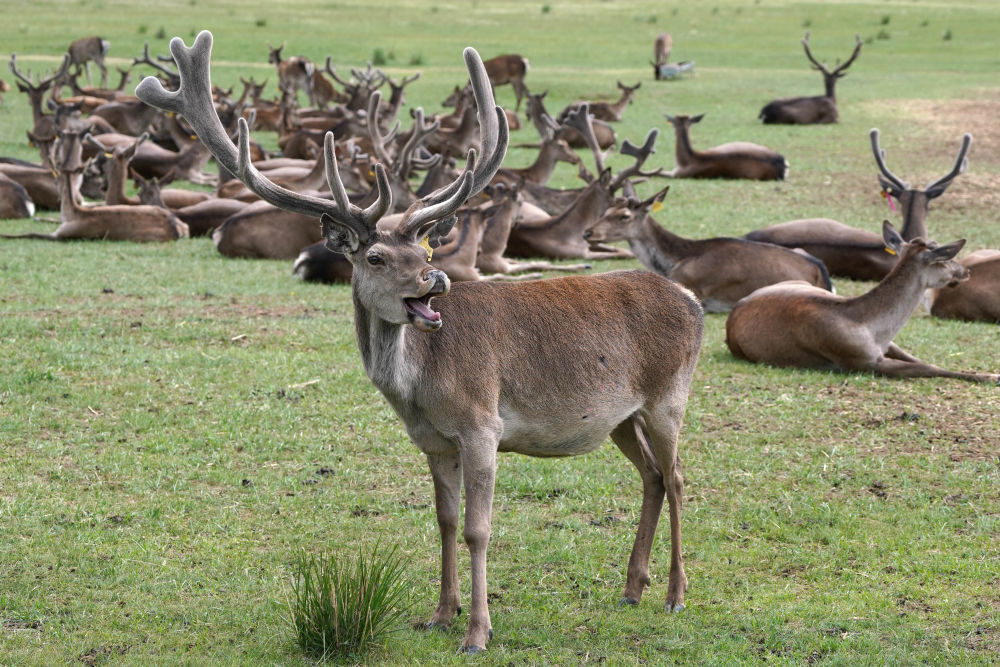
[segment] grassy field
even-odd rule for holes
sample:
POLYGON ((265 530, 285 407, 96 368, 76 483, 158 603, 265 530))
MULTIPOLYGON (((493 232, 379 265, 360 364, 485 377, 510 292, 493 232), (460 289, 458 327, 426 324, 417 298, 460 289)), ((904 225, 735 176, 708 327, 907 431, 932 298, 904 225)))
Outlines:
MULTIPOLYGON (((205 238, 162 245, 4 241, 0 246, 0 664, 304 664, 287 621, 291 565, 302 549, 350 554, 378 542, 400 545, 413 591, 409 620, 381 651, 358 660, 399 664, 469 662, 457 655, 467 616, 443 633, 414 629, 436 604, 439 549, 430 476, 394 414, 365 377, 354 342, 349 288, 301 284, 285 262, 226 260, 205 238)), ((680 446, 685 469, 684 551, 690 586, 683 615, 663 613, 669 555, 664 541, 654 547, 652 586, 638 608, 617 607, 639 510, 639 478, 613 445, 572 461, 501 457, 488 564, 494 639, 478 661, 485 664, 996 663, 1000 649, 1000 389, 946 380, 903 381, 751 366, 734 360, 723 343, 725 316, 711 315, 680 446)), ((424 73, 408 91, 409 103, 432 111, 462 78, 461 47, 472 44, 485 56, 517 51, 532 60, 527 82, 554 110, 579 97, 611 96, 617 80, 643 84, 618 133, 639 142, 651 126, 662 130, 653 164, 673 167, 673 142, 662 113, 707 113, 692 137, 697 148, 740 139, 782 150, 793 167, 781 183, 673 182, 660 222, 687 236, 735 234, 796 217, 827 216, 875 230, 891 213, 880 196, 866 131, 879 126, 890 169, 919 186, 949 171, 963 131, 975 134, 968 169, 933 206, 927 225, 939 242, 968 238, 968 250, 1000 246, 1000 47, 1000 6, 990 0, 867 2, 720 1, 699 4, 645 0, 462 2, 165 1, 144 6, 113 0, 6 0, 0 7, 0 44, 36 73, 54 66, 71 39, 95 33, 111 41, 111 63, 124 64, 143 49, 165 54, 168 37, 215 32, 213 81, 232 86, 240 75, 269 76, 266 43, 287 42, 286 52, 358 67, 381 49, 393 74, 424 73), (822 92, 798 44, 807 29, 818 59, 847 58, 858 33, 867 44, 838 89, 842 122, 826 127, 764 127, 755 119, 761 106, 774 97, 822 92), (654 37, 671 31, 675 60, 696 60, 695 77, 655 83, 648 66, 654 37)), ((896 340, 919 357, 946 367, 997 372, 1000 327, 933 320, 920 310, 896 340)), ((0 154, 36 158, 24 137, 31 115, 16 88, 0 106, 0 154)), ((7 232, 45 229, 46 222, 0 222, 7 232)), ((505 164, 523 166, 534 153, 515 148, 505 164)), ((461 549, 463 600, 468 601, 468 555, 461 549)), ((840 293, 859 293, 871 285, 838 281, 840 293)), ((530 127, 512 134, 514 144, 537 139, 530 127)), ((601 262, 595 272, 634 265, 629 262, 601 262)), ((575 180, 569 168, 556 176, 566 186, 575 180)))

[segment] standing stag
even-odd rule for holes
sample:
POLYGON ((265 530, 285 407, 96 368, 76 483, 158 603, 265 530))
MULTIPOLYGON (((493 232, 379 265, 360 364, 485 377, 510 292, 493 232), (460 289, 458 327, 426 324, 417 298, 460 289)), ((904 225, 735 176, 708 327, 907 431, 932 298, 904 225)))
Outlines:
POLYGON ((101 87, 105 86, 107 82, 107 70, 104 64, 104 60, 110 48, 109 42, 97 36, 92 36, 78 39, 72 42, 68 48, 69 61, 71 65, 75 65, 78 72, 82 65, 89 80, 89 62, 93 61, 101 71, 101 87))
POLYGON ((953 259, 965 243, 961 240, 944 246, 918 239, 906 242, 886 220, 883 224, 883 237, 887 247, 899 256, 899 261, 887 277, 866 294, 851 298, 834 295, 799 281, 789 281, 758 290, 736 304, 726 323, 726 343, 735 356, 749 361, 780 366, 867 372, 896 377, 948 377, 979 382, 998 382, 1000 375, 950 371, 921 361, 891 342, 910 317, 926 290, 957 284, 969 278, 969 271, 953 259))
POLYGON ((672 46, 672 36, 665 32, 658 35, 654 43, 654 59, 650 63, 654 69, 654 78, 659 81, 662 77, 662 66, 667 64, 672 46))
POLYGON ((378 198, 366 210, 350 203, 337 171, 332 134, 325 141, 332 201, 286 191, 265 180, 248 160, 248 128, 241 120, 238 150, 219 122, 212 103, 209 70, 212 35, 203 30, 189 49, 176 37, 169 46, 184 76, 177 92, 167 92, 156 79, 145 79, 135 92, 149 103, 184 115, 221 164, 272 203, 320 218, 328 246, 345 254, 352 263, 356 337, 366 373, 396 411, 417 447, 426 455, 434 483, 442 556, 440 600, 428 626, 448 626, 460 610, 456 540, 462 485, 466 496, 464 536, 471 558, 471 606, 462 649, 470 654, 484 650, 492 631, 487 603, 486 562, 498 452, 510 451, 539 456, 569 456, 593 450, 609 435, 641 473, 643 497, 639 528, 628 567, 624 601, 636 603, 649 582, 648 560, 665 494, 670 503, 671 563, 666 605, 669 610, 681 610, 686 582, 681 556, 680 519, 682 488, 677 442, 704 326, 698 303, 680 286, 652 273, 630 271, 511 284, 474 282, 451 285, 446 275, 432 266, 421 238, 434 247, 453 224, 455 212, 468 197, 484 188, 500 165, 509 139, 503 110, 496 106, 484 67, 475 50, 466 48, 465 59, 475 91, 481 127, 481 159, 473 150, 459 179, 414 203, 393 230, 378 230, 375 223, 393 206, 385 168, 375 164, 378 198), (530 356, 523 349, 527 340, 533 343, 530 356))
POLYGON ((267 43, 269 51, 268 62, 275 65, 277 69, 279 88, 294 95, 300 90, 305 91, 311 105, 315 105, 315 100, 313 88, 313 80, 316 69, 314 63, 303 57, 295 56, 282 60, 281 52, 285 46, 285 42, 276 48, 267 43))
POLYGON ((676 167, 663 175, 674 178, 729 178, 759 180, 783 180, 787 174, 788 163, 782 155, 764 146, 748 142, 731 142, 702 151, 697 151, 692 147, 690 139, 690 126, 701 121, 705 114, 692 117, 683 115, 665 117, 674 126, 676 145, 675 151, 676 167))
POLYGON ((802 40, 806 55, 812 64, 812 68, 819 71, 823 74, 825 93, 821 96, 785 98, 772 101, 763 107, 758 118, 766 124, 818 124, 835 123, 838 119, 838 112, 835 94, 835 86, 838 79, 846 75, 846 70, 856 59, 860 53, 862 42, 860 36, 856 36, 856 44, 853 52, 847 61, 837 67, 831 72, 824 64, 817 61, 811 53, 808 42, 809 32, 802 40))
POLYGON ((529 68, 529 62, 527 58, 516 54, 503 54, 487 60, 483 62, 490 84, 494 87, 509 83, 515 91, 516 99, 515 112, 518 111, 522 98, 529 93, 524 83, 524 78, 529 68))

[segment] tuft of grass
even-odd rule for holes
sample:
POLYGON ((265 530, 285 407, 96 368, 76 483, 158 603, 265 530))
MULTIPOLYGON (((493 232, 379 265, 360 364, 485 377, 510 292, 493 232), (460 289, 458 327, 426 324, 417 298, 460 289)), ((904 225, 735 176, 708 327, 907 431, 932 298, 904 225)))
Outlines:
POLYGON ((373 53, 372 60, 373 65, 379 66, 386 65, 388 61, 385 52, 380 48, 375 48, 373 53))
POLYGON ((412 55, 407 63, 411 66, 419 66, 424 64, 424 59, 422 54, 418 52, 412 55))
POLYGON ((550 13, 552 7, 548 4, 543 4, 541 7, 541 13, 546 14, 550 13))
POLYGON ((952 39, 952 32, 950 28, 946 29, 942 35, 942 39, 945 41, 948 41, 952 39))
POLYGON ((255 20, 255 26, 259 28, 266 27, 267 25, 267 20, 264 18, 259 18, 255 20))
POLYGON ((160 26, 155 34, 155 38, 158 39, 165 39, 167 36, 165 28, 162 26, 160 26))
POLYGON ((808 19, 803 20, 802 25, 803 28, 807 28, 811 27, 812 23, 811 19, 806 18, 808 19))
POLYGON ((880 29, 876 35, 876 39, 881 40, 890 40, 890 33, 884 29, 880 29))
POLYGON ((890 15, 883 15, 880 20, 880 25, 887 25, 890 23, 891 17, 890 15))
POLYGON ((359 655, 382 643, 399 625, 399 621, 407 611, 410 589, 404 577, 406 566, 395 545, 384 552, 378 542, 370 553, 359 552, 356 559, 342 559, 328 554, 314 555, 304 553, 298 556, 293 565, 294 574, 292 589, 294 598, 291 603, 290 618, 300 648, 310 657, 318 660, 359 655))

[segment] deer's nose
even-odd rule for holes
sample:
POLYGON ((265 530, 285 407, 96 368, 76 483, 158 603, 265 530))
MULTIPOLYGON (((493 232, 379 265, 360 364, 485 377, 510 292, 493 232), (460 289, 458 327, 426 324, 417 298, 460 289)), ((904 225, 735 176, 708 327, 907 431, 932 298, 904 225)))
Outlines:
POLYGON ((587 229, 583 234, 584 239, 590 239, 593 235, 593 234, 592 230, 587 229))

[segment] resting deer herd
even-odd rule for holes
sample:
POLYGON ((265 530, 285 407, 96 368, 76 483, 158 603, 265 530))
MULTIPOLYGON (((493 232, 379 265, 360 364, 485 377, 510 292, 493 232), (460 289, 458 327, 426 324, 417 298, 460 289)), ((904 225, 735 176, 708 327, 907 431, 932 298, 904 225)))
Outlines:
MULTIPOLYGON (((37 80, 21 71, 13 54, 8 65, 33 108, 32 139, 41 152, 40 162, 0 161, 1 217, 33 216, 36 205, 60 210, 56 230, 4 236, 18 238, 166 241, 208 234, 225 256, 293 259, 302 279, 351 283, 358 346, 366 373, 392 406, 431 468, 441 540, 441 594, 428 626, 447 626, 460 611, 456 547, 461 489, 467 494, 463 534, 472 558, 471 606, 463 650, 482 651, 492 634, 485 586, 497 452, 512 451, 535 456, 568 456, 591 451, 609 436, 638 470, 643 486, 642 510, 621 600, 636 605, 648 584, 651 547, 665 497, 669 505, 670 559, 666 609, 681 611, 687 582, 681 557, 680 514, 683 489, 677 440, 701 343, 704 312, 727 312, 726 343, 736 357, 775 365, 997 382, 1000 375, 946 370, 906 353, 892 341, 922 300, 934 316, 1000 322, 1000 251, 980 249, 956 260, 965 240, 939 245, 928 236, 927 208, 966 168, 972 135, 964 135, 952 170, 920 191, 890 172, 876 129, 870 138, 880 186, 903 209, 901 230, 886 221, 880 233, 821 218, 787 221, 737 237, 686 240, 657 221, 668 187, 644 199, 635 194, 636 183, 655 178, 785 179, 789 165, 781 153, 743 140, 695 151, 689 133, 704 116, 668 115, 677 146, 675 168, 646 168, 660 130, 652 128, 641 146, 617 137, 614 128, 641 87, 617 83, 623 95, 616 103, 576 101, 554 119, 525 84, 529 60, 514 53, 483 62, 471 47, 464 55, 470 79, 449 98, 450 113, 400 115, 411 76, 398 83, 371 65, 339 76, 328 57, 323 70, 303 56, 284 57, 268 44, 279 98, 263 98, 266 84, 244 79, 241 95, 212 86, 209 75, 212 35, 205 31, 188 47, 175 37, 169 57, 150 58, 148 48, 132 63, 154 68, 131 95, 123 90, 129 69, 116 90, 80 85, 81 67, 94 60, 105 84, 108 42, 97 37, 75 41, 57 71, 37 80), (514 115, 495 105, 493 87, 510 83, 541 137, 538 159, 524 169, 502 168, 514 115), (583 271, 590 263, 553 263, 548 260, 634 258, 648 269, 535 280, 538 271, 583 271), (869 292, 849 299, 835 294, 830 276, 879 281, 869 292), (561 161, 577 169, 584 184, 578 189, 552 189, 546 184, 561 161), (254 128, 278 132, 282 157, 268 156, 250 136, 254 128), (181 179, 215 187, 215 194, 163 187, 181 179), (633 163, 616 172, 604 164, 614 146, 633 163), (528 361, 521 355, 522 341, 531 338, 537 354, 528 361), (125 194, 129 174, 141 185, 138 199, 125 194), (589 148, 592 172, 573 147, 589 148), (203 171, 212 156, 220 176, 203 171), (102 204, 84 204, 83 195, 105 199, 102 204), (388 82, 392 93, 384 101, 379 89, 388 82), (300 91, 311 105, 299 107, 300 91)), ((807 36, 802 41, 809 62, 824 75, 826 95, 772 101, 760 113, 765 123, 833 123, 839 119, 833 85, 859 57, 862 43, 833 72, 812 56, 807 36)), ((657 62, 665 61, 673 40, 664 32, 656 41, 657 62)))

